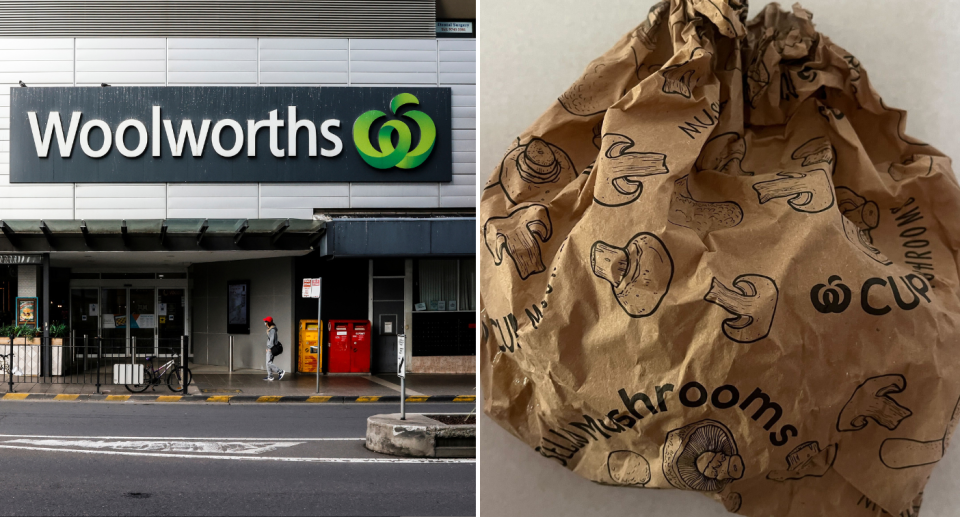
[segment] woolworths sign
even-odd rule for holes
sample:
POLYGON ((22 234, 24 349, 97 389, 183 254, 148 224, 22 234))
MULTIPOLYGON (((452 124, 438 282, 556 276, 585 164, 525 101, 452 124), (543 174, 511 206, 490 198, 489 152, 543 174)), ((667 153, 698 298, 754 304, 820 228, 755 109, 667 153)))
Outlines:
POLYGON ((10 179, 12 183, 263 182, 444 182, 452 180, 451 135, 451 104, 449 88, 298 87, 28 87, 11 89, 10 179))

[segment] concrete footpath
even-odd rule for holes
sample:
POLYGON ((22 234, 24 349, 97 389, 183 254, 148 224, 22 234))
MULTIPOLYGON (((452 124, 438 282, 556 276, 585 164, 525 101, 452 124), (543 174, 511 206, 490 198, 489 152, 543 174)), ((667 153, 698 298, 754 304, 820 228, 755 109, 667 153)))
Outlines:
MULTIPOLYGON (((63 384, 55 376, 52 382, 36 382, 14 383, 12 392, 5 382, 0 389, 8 391, 0 400, 142 402, 263 403, 291 402, 306 403, 341 403, 400 402, 400 379, 394 375, 355 375, 333 374, 320 377, 320 389, 318 394, 316 376, 287 374, 283 380, 265 381, 263 371, 248 370, 234 373, 195 373, 187 394, 172 393, 165 385, 149 389, 144 394, 132 394, 122 385, 102 384, 98 394, 96 384, 63 384)), ((406 378, 406 401, 411 403, 428 402, 473 402, 475 398, 475 376, 444 374, 409 374, 406 378)))

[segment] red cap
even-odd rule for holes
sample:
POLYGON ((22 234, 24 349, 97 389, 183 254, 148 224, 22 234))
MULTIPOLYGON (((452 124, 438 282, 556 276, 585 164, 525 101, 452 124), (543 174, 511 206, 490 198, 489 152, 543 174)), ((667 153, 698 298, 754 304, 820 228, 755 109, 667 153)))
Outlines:
POLYGON ((266 322, 272 323, 274 322, 272 317, 269 316, 265 318, 262 320, 266 322))

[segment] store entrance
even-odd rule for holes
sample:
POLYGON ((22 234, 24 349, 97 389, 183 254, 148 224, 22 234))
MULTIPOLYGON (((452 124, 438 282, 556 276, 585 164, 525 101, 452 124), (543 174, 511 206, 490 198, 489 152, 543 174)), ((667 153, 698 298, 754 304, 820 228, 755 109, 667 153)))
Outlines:
POLYGON ((180 338, 186 333, 186 288, 146 287, 125 287, 77 288, 71 288, 71 331, 80 340, 84 335, 102 337, 104 356, 128 356, 134 353, 138 356, 149 356, 166 357, 180 354, 180 338))

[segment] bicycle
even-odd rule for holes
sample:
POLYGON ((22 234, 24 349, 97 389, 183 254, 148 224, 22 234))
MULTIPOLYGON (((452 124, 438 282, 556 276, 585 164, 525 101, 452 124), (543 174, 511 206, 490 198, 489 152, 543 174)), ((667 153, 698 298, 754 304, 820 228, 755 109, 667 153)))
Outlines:
POLYGON ((155 391, 157 385, 163 384, 165 375, 166 383, 169 389, 176 393, 183 393, 192 380, 192 374, 188 367, 182 366, 175 366, 175 360, 172 359, 160 367, 155 369, 151 369, 153 357, 146 357, 145 361, 144 376, 144 384, 129 384, 125 385, 126 389, 133 393, 140 393, 145 391, 152 386, 155 391))
POLYGON ((0 375, 6 375, 11 373, 11 365, 13 375, 19 376, 23 376, 23 371, 17 366, 13 364, 13 354, 12 352, 8 354, 0 354, 0 375), (6 360, 9 356, 10 361, 6 360))

